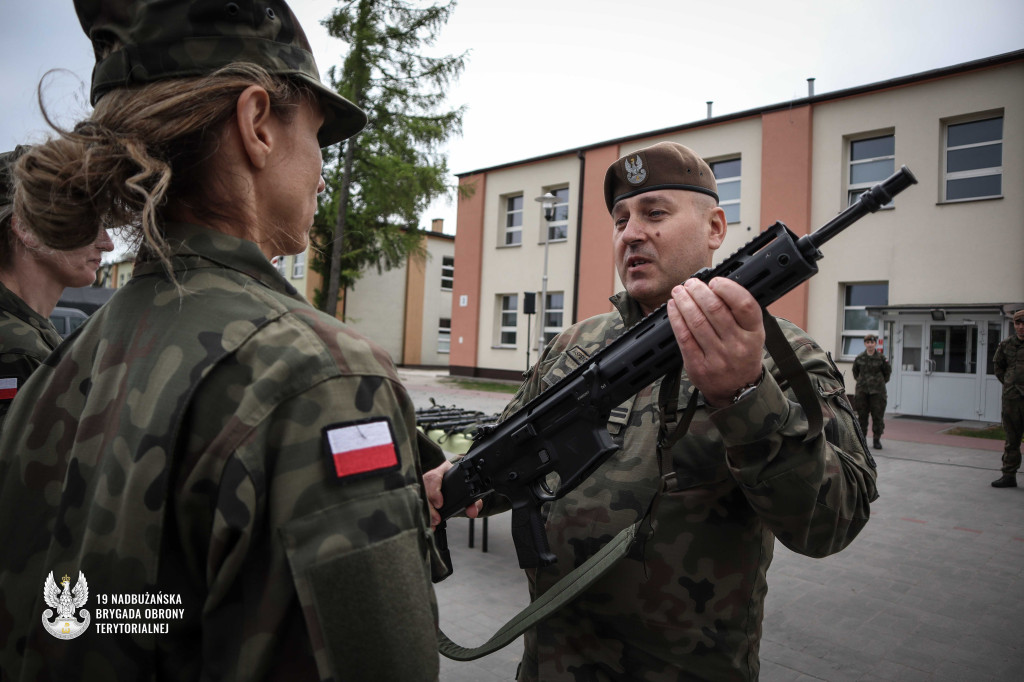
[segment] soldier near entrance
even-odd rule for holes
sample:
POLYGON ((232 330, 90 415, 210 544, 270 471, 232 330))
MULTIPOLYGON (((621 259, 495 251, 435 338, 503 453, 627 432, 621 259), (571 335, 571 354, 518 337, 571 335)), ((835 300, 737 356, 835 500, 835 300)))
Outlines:
POLYGON ((1014 334, 1000 343, 994 354, 993 360, 996 376, 1003 387, 1001 416, 1006 438, 1002 458, 1001 477, 991 483, 994 488, 1017 487, 1016 474, 1021 465, 1022 457, 1021 446, 1024 435, 1024 308, 1014 313, 1013 318, 1014 334))
POLYGON ((882 449, 881 438, 884 431, 884 414, 887 402, 886 384, 891 376, 891 365, 882 352, 877 351, 877 336, 873 334, 864 336, 865 350, 856 357, 853 366, 853 376, 856 381, 856 387, 854 404, 862 431, 867 434, 869 413, 871 417, 873 433, 873 445, 875 449, 882 449))

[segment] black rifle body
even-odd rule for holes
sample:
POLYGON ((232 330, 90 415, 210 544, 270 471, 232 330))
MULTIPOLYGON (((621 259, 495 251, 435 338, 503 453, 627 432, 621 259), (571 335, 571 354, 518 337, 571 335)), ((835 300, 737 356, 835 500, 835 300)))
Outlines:
MULTIPOLYGON (((667 316, 667 306, 663 305, 501 423, 480 433, 467 455, 445 473, 441 488, 444 504, 439 511, 444 520, 493 492, 508 498, 512 506, 512 534, 521 568, 549 565, 555 561, 548 544, 540 512, 541 504, 560 498, 575 488, 618 449, 605 427, 611 410, 658 378, 681 368, 681 355, 667 316), (545 481, 553 471, 559 482, 553 491, 545 481)), ((822 228, 799 239, 782 223, 776 222, 715 268, 704 268, 692 276, 707 282, 716 277, 727 277, 744 286, 764 308, 818 272, 816 261, 822 257, 819 246, 868 213, 875 211, 917 180, 906 166, 874 187, 822 228)), ((438 530, 440 545, 445 548, 443 520, 438 530)))

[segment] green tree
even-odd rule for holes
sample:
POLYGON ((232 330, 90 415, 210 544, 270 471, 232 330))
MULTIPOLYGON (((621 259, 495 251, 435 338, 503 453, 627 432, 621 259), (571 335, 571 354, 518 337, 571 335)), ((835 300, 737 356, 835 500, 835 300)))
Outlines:
POLYGON ((315 222, 313 267, 324 276, 325 289, 318 291, 316 304, 329 313, 336 311, 340 288, 352 286, 364 269, 374 264, 380 271, 401 265, 411 253, 422 253, 421 235, 416 228, 421 214, 434 199, 449 192, 447 157, 439 148, 450 137, 461 134, 464 107, 442 111, 447 85, 462 73, 466 54, 436 57, 421 54, 423 48, 432 45, 456 5, 454 1, 439 6, 424 6, 402 0, 349 0, 341 3, 323 23, 330 35, 347 42, 350 47, 339 74, 332 66, 328 74, 332 88, 367 112, 367 128, 338 147, 324 151, 324 176, 327 184, 315 222))

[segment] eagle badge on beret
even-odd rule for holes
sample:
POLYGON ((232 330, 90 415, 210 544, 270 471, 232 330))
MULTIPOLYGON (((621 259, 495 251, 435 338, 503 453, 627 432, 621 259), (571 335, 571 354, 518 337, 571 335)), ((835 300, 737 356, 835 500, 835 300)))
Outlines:
POLYGON ((647 179, 647 170, 644 166, 643 158, 639 155, 635 155, 624 159, 625 176, 627 181, 634 186, 642 184, 647 179))

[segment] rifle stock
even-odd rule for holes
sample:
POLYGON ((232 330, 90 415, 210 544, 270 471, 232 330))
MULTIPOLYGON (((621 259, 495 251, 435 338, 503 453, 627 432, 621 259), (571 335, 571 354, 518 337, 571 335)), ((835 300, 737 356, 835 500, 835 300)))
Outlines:
MULTIPOLYGON (((440 509, 439 544, 444 544, 444 521, 492 492, 508 498, 512 506, 512 532, 521 568, 544 566, 556 561, 548 545, 540 510, 543 503, 560 498, 576 487, 618 449, 605 427, 612 409, 658 378, 681 367, 682 360, 664 304, 550 388, 541 393, 505 421, 480 433, 467 455, 445 473, 441 487, 444 503, 440 509), (553 488, 546 480, 556 473, 558 483, 553 488)), ((692 275, 708 283, 713 277, 727 277, 746 287, 763 308, 817 273, 820 246, 866 214, 876 211, 917 180, 905 165, 899 171, 860 196, 857 201, 818 230, 798 239, 782 222, 776 222, 716 267, 703 269, 692 275)))

